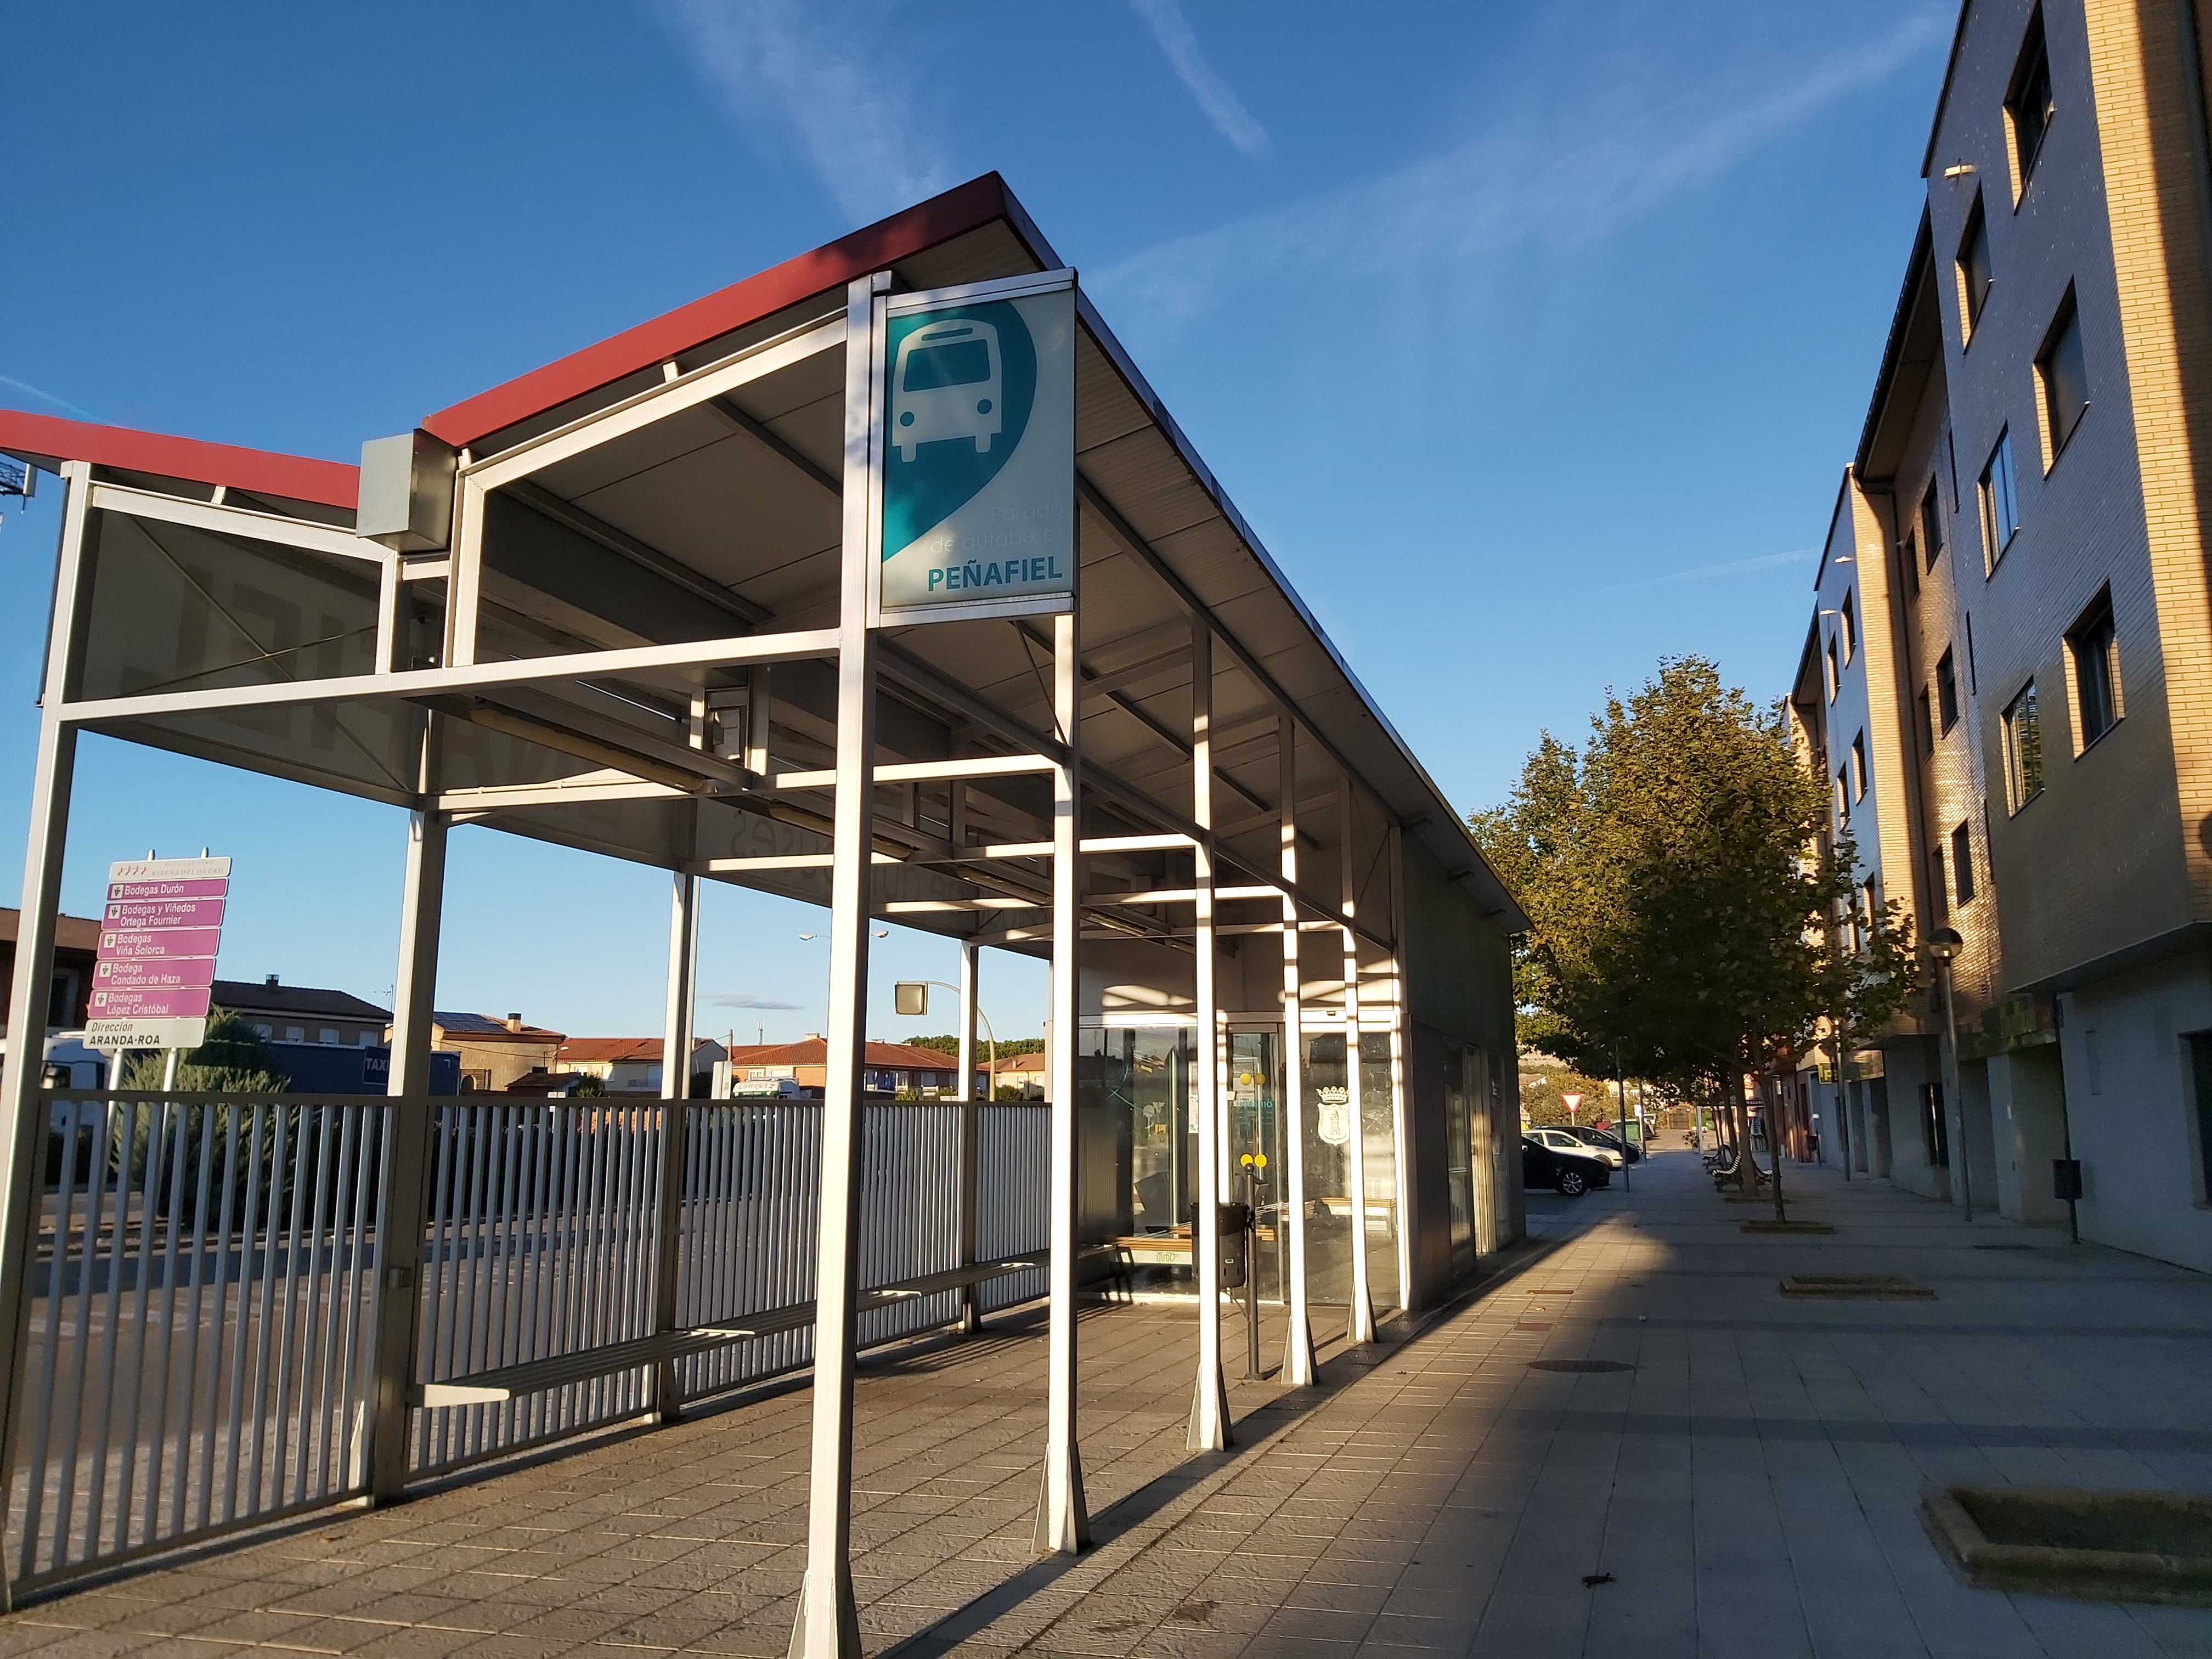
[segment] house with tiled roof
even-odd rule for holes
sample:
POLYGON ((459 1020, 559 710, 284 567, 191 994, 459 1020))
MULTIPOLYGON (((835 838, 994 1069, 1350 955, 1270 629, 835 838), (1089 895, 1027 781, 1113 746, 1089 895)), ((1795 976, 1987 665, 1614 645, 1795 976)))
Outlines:
MULTIPOLYGON (((940 1050, 872 1040, 864 1046, 864 1088, 871 1093, 894 1095, 911 1092, 926 1096, 953 1094, 957 1088, 957 1066, 956 1057, 940 1050)), ((827 1046, 823 1036, 811 1035, 799 1042, 769 1045, 738 1045, 728 1051, 733 1080, 757 1083, 788 1079, 804 1088, 819 1091, 826 1080, 827 1046)))
MULTIPOLYGON (((633 1093, 659 1097, 662 1088, 664 1039, 656 1037, 569 1037, 559 1046, 553 1066, 556 1072, 598 1079, 609 1093, 633 1093)), ((708 1037, 693 1038, 690 1072, 693 1077, 712 1073, 726 1054, 723 1044, 708 1037)))
POLYGON ((536 1073, 550 1073, 567 1034, 525 1024, 519 1013, 510 1012, 502 1019, 475 1013, 437 1012, 433 1014, 433 1048, 453 1050, 460 1055, 461 1087, 464 1092, 501 1091, 536 1073))

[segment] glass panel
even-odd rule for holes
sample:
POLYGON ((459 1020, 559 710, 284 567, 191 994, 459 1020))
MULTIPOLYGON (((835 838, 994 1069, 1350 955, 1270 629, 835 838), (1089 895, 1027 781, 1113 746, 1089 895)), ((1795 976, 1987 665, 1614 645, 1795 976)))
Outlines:
POLYGON ((1475 1257, 1474 1223, 1475 1214, 1471 1127, 1464 1053, 1455 1045, 1447 1044, 1443 1051, 1444 1103, 1447 1146, 1449 1242, 1454 1273, 1472 1270, 1475 1257))
POLYGON ((1365 1033, 1360 1038, 1361 1114, 1364 1141, 1370 1300, 1377 1310, 1400 1305, 1400 1284, 1397 1260, 1397 1177, 1393 1092, 1392 1038, 1388 1033, 1365 1033))
POLYGON ((1279 1030, 1242 1030, 1231 1033, 1228 1060, 1226 1161, 1231 1198, 1253 1204, 1256 1216, 1253 1282, 1261 1298, 1281 1301, 1284 1291, 1280 1179, 1285 1164, 1280 1096, 1282 1073, 1281 1036, 1279 1030))
POLYGON ((1344 1035, 1339 1032, 1307 1033, 1304 1078, 1304 1168, 1309 1298, 1316 1304, 1346 1305, 1350 1282, 1352 1220, 1350 1192, 1350 1101, 1344 1035))
POLYGON ((1112 1157, 1111 1180, 1085 1178, 1085 1189, 1100 1212, 1091 1222, 1123 1241, 1133 1290, 1189 1293, 1194 1286, 1188 1246, 1196 1150, 1191 1114, 1191 1033, 1184 1028, 1112 1029, 1092 1027, 1085 1029, 1079 1071, 1079 1110, 1085 1120, 1085 1148, 1091 1158, 1112 1157), (1152 1237, 1162 1243, 1149 1250, 1142 1242, 1152 1237))

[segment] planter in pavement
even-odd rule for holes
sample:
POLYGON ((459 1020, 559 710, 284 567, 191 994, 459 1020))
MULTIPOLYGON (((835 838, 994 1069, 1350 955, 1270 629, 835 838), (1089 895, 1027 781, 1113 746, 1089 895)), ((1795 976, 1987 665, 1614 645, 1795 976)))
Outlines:
POLYGON ((1941 1551, 1966 1581, 1978 1588, 2099 1601, 2212 1606, 2212 1500, 2166 1492, 1954 1486, 1926 1497, 1921 1509, 1929 1532, 1941 1551))

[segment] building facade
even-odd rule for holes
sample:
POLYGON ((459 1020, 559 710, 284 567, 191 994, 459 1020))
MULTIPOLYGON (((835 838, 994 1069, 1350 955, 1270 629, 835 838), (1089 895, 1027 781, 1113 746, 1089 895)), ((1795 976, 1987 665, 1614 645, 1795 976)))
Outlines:
POLYGON ((1860 443, 1832 518, 1792 703, 1803 740, 1832 783, 1832 834, 1852 832, 1867 898, 1896 901, 1923 938, 1942 927, 1957 931, 1958 1088, 1947 1095, 1935 1001, 1859 1044, 1820 1090, 1850 1142, 1852 1169, 2028 1221, 2063 1218, 2052 1161, 2079 1159, 2082 1236, 2203 1269, 2212 1255, 2212 628, 2203 504, 2212 477, 2211 147, 2197 5, 1971 0, 1961 13, 1923 166, 1928 197, 1860 443))
POLYGON ((215 981, 211 994, 212 1005, 239 1015, 266 1041, 325 1046, 372 1047, 383 1044, 391 1018, 390 1011, 337 989, 283 985, 276 974, 258 981, 215 981))
MULTIPOLYGON (((959 1073, 957 1056, 938 1049, 869 1040, 864 1048, 864 1086, 869 1092, 885 1095, 911 1094, 951 1097, 956 1094, 959 1073)), ((828 1048, 824 1036, 813 1034, 794 1043, 737 1046, 729 1051, 732 1076, 736 1082, 793 1081, 804 1089, 818 1092, 825 1086, 828 1073, 828 1048)))
MULTIPOLYGON (((557 1073, 597 1079, 610 1093, 635 1093, 658 1097, 662 1091, 664 1042, 662 1038, 598 1038, 570 1037, 560 1043, 553 1065, 557 1073)), ((695 1081, 703 1073, 709 1076, 726 1055, 723 1044, 708 1037, 692 1038, 690 1073, 695 1081)))

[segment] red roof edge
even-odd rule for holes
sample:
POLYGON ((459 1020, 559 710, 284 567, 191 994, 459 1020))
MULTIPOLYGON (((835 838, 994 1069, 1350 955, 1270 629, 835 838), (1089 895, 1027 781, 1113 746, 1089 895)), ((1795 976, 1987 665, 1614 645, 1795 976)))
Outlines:
POLYGON ((423 428, 457 449, 632 374, 673 358, 684 350, 1003 217, 1027 234, 1030 221, 995 171, 961 185, 879 222, 507 381, 426 418, 423 428))
POLYGON ((357 506, 358 468, 350 465, 0 408, 0 450, 21 453, 51 466, 74 459, 116 469, 237 489, 249 492, 351 510, 357 506))

